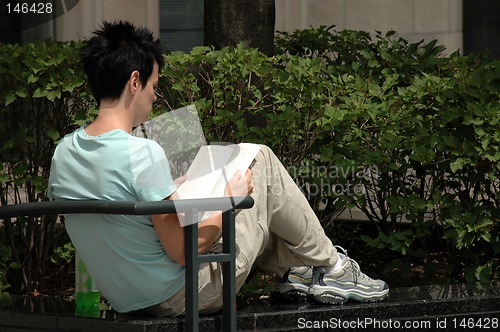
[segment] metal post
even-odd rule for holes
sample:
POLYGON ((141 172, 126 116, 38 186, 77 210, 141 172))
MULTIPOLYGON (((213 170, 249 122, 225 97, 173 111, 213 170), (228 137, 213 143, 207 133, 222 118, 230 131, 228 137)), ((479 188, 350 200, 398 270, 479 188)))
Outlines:
POLYGON ((235 225, 235 213, 234 209, 226 211, 223 215, 223 252, 229 255, 227 260, 223 262, 223 325, 224 331, 236 331, 236 284, 235 280, 236 272, 236 262, 235 225))
POLYGON ((198 254, 198 223, 194 221, 197 216, 197 210, 194 209, 185 213, 185 220, 188 225, 185 228, 185 261, 186 259, 185 271, 185 332, 195 332, 199 331, 199 319, 198 288, 198 273, 199 269, 198 254))

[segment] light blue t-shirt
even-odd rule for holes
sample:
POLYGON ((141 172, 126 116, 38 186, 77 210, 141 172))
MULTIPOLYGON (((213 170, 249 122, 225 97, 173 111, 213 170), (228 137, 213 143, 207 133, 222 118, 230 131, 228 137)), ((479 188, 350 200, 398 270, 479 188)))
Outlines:
MULTIPOLYGON (((65 216, 66 229, 74 245, 95 282, 96 286, 118 312, 127 312, 147 307, 161 302, 172 296, 184 286, 184 267, 174 261, 167 255, 158 238, 149 216, 92 214, 73 214, 65 216)), ((132 136, 122 130, 117 129, 98 136, 88 136, 82 127, 63 138, 57 147, 52 160, 49 182, 49 197, 61 200, 160 201, 171 195, 175 190, 167 159, 163 150, 156 142, 132 136)))

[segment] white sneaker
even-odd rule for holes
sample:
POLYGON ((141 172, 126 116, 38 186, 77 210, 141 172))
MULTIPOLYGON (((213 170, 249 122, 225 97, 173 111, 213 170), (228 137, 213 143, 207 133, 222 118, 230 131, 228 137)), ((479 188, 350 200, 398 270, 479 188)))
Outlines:
POLYGON ((312 267, 304 266, 302 267, 294 267, 290 268, 286 274, 284 275, 283 280, 276 285, 276 291, 284 298, 291 301, 305 301, 307 298, 309 293, 309 289, 311 285, 313 271, 312 267))
POLYGON ((338 251, 342 251, 344 253, 338 253, 341 264, 341 269, 333 272, 331 268, 325 267, 315 267, 313 273, 313 280, 308 293, 317 301, 322 303, 337 304, 343 303, 349 300, 364 302, 370 302, 383 300, 388 296, 389 290, 388 284, 381 280, 375 280, 362 273, 357 262, 347 256, 347 251, 342 248, 337 246, 338 251))

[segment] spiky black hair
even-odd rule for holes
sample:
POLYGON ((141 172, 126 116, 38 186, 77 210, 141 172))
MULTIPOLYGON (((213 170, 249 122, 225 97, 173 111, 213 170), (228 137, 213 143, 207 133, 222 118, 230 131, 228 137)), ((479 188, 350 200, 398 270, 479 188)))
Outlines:
POLYGON ((99 105, 102 99, 115 99, 119 98, 132 72, 138 70, 143 88, 145 87, 152 73, 155 61, 161 70, 164 64, 163 53, 158 39, 154 39, 153 34, 149 29, 135 26, 129 22, 124 21, 112 22, 104 22, 99 30, 95 31, 93 36, 80 51, 82 64, 94 97, 99 105))

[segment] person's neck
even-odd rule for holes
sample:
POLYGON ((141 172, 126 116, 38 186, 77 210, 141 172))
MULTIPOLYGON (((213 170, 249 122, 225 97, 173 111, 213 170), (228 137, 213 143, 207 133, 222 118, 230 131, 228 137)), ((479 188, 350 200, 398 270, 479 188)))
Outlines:
POLYGON ((100 106, 98 115, 94 121, 85 127, 85 132, 89 135, 93 136, 97 136, 116 129, 121 129, 129 133, 133 132, 132 131, 132 120, 128 115, 127 109, 120 104, 119 100, 114 101, 102 101, 100 106))

